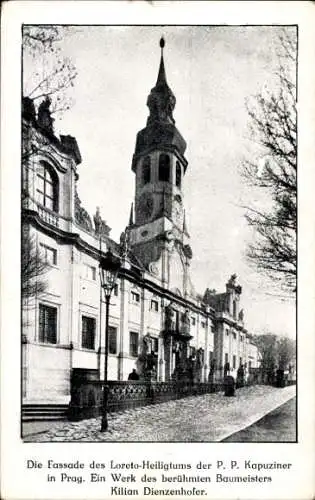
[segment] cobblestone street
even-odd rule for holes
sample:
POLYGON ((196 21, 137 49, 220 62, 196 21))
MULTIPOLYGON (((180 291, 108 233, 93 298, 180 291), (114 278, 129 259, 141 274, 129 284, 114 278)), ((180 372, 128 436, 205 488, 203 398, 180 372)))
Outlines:
POLYGON ((100 432, 100 418, 95 418, 78 422, 66 422, 52 423, 49 431, 35 434, 27 433, 27 425, 24 429, 24 442, 62 442, 66 441, 83 442, 115 442, 119 441, 126 442, 198 442, 220 441, 252 424, 268 413, 295 396, 296 387, 292 386, 280 389, 268 386, 252 386, 236 390, 236 397, 225 397, 223 393, 210 394, 194 397, 190 397, 150 406, 138 408, 118 413, 109 414, 109 430, 105 433, 100 432))

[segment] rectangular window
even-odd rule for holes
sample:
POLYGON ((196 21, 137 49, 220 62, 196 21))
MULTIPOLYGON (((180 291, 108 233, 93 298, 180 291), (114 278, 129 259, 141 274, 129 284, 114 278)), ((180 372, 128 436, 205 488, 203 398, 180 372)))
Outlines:
POLYGON ((236 337, 236 332, 233 332, 233 338, 236 339, 237 335, 236 337))
POLYGON ((233 369, 237 368, 236 367, 236 355, 233 355, 233 369))
POLYGON ((137 357, 138 355, 138 338, 139 336, 137 332, 130 332, 129 343, 129 352, 130 356, 137 357))
POLYGON ((83 278, 93 281, 96 281, 96 269, 95 267, 88 264, 84 264, 83 278))
POLYGON ((118 296, 119 287, 117 282, 114 287, 113 292, 114 296, 118 297, 116 296, 118 296))
POLYGON ((244 336, 240 335, 240 342, 243 342, 243 337, 244 336))
POLYGON ((140 302, 140 294, 136 292, 132 291, 131 292, 131 299, 133 303, 139 304, 140 302))
POLYGON ((209 367, 211 367, 213 359, 213 351, 210 351, 209 354, 209 367))
POLYGON ((226 336, 229 336, 229 331, 230 330, 226 329, 226 336))
POLYGON ((225 364, 229 362, 229 358, 228 353, 225 353, 225 364))
POLYGON ((95 338, 96 322, 95 318, 86 316, 82 316, 82 348, 93 350, 95 349, 95 338))
POLYGON ((112 326, 109 326, 108 334, 109 334, 108 344, 109 348, 109 354, 117 354, 117 328, 112 326))
POLYGON ((58 343, 57 342, 57 308, 49 306, 43 304, 39 304, 39 342, 54 344, 58 343))
POLYGON ((158 312, 159 308, 159 304, 157 300, 153 299, 151 301, 151 306, 150 306, 152 311, 158 312))
POLYGON ((213 326, 211 326, 211 332, 214 333, 215 331, 215 327, 213 326))
POLYGON ((239 360, 239 365, 242 365, 242 357, 240 357, 239 360))
POLYGON ((192 324, 192 326, 195 326, 196 322, 196 318, 194 317, 191 318, 192 324))
POLYGON ((57 265, 57 250, 48 246, 44 244, 40 244, 41 254, 42 258, 47 264, 52 265, 57 265))
POLYGON ((206 325, 205 321, 201 321, 201 327, 204 328, 206 327, 206 325))
POLYGON ((91 267, 91 276, 93 281, 96 281, 96 268, 92 266, 91 267))

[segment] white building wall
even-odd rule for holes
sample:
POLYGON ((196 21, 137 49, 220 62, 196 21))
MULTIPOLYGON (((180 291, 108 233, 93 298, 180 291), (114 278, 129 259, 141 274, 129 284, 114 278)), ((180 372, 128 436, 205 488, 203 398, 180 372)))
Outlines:
POLYGON ((252 367, 250 368, 259 368, 260 364, 260 355, 258 349, 255 345, 250 342, 248 344, 248 365, 249 367, 249 362, 251 362, 250 366, 252 367))
MULTIPOLYGON (((52 267, 48 274, 48 291, 41 297, 36 298, 36 307, 25 310, 28 325, 26 329, 29 343, 25 352, 27 371, 27 399, 47 400, 47 387, 49 392, 49 397, 60 401, 70 397, 70 374, 72 368, 82 368, 93 370, 103 378, 104 374, 105 320, 105 307, 104 296, 100 307, 100 285, 97 260, 69 244, 62 245, 52 238, 42 233, 37 233, 37 241, 57 250, 57 265, 52 267), (38 344, 38 306, 40 302, 58 307, 58 347, 38 344), (82 315, 93 316, 96 322, 95 350, 82 349, 82 315), (85 266, 95 267, 95 280, 87 276, 85 266), (103 354, 98 352, 100 346, 103 354), (72 343, 73 350, 69 349, 72 343)), ((161 331, 164 327, 163 301, 159 295, 143 289, 125 279, 120 279, 118 285, 118 296, 111 294, 109 325, 117 327, 117 353, 108 355, 108 380, 126 380, 133 368, 139 369, 137 357, 130 356, 129 337, 131 331, 137 332, 139 341, 139 354, 142 348, 143 337, 148 334, 159 339, 159 355, 158 380, 165 380, 163 353, 164 341, 161 331), (151 300, 158 301, 158 312, 151 308, 151 300), (132 292, 140 295, 138 303, 132 296, 132 292)), ((221 346, 215 345, 214 324, 208 315, 191 312, 190 331, 192 336, 190 346, 204 349, 204 365, 201 379, 206 382, 209 372, 209 352, 213 353, 212 357, 217 359, 217 366, 224 365, 224 353, 228 353, 231 367, 234 353, 236 357, 236 366, 238 369, 240 355, 244 361, 251 359, 253 367, 257 365, 257 349, 251 344, 247 344, 245 334, 243 342, 239 342, 239 332, 234 330, 238 338, 234 339, 232 328, 221 324, 221 346), (195 317, 195 325, 191 318, 195 317), (225 330, 229 330, 228 337, 225 330), (222 358, 218 357, 221 352, 222 358)), ((186 309, 181 307, 181 313, 186 309)))
MULTIPOLYGON (((100 284, 98 268, 98 260, 79 250, 72 244, 61 244, 55 239, 43 233, 34 230, 38 242, 57 250, 57 264, 49 269, 47 292, 34 300, 35 307, 26 309, 23 314, 28 325, 24 330, 27 334, 29 343, 23 353, 27 369, 26 382, 26 399, 48 399, 46 387, 54 385, 56 389, 49 391, 54 400, 63 400, 70 396, 70 374, 72 368, 82 368, 95 371, 103 379, 104 373, 105 320, 105 307, 104 296, 100 306, 100 284), (58 346, 41 345, 38 341, 38 307, 40 302, 58 307, 58 346), (82 349, 82 315, 93 316, 96 322, 95 350, 82 349), (95 279, 86 275, 86 265, 95 269, 95 279), (47 351, 51 354, 47 363, 47 351), (72 343, 73 350, 69 349, 72 343), (100 346, 102 353, 98 352, 100 346)), ((139 371, 138 358, 131 356, 129 346, 129 336, 131 331, 137 332, 139 341, 139 354, 142 348, 144 336, 148 334, 159 339, 159 353, 158 380, 165 380, 164 362, 163 357, 164 339, 161 333, 164 327, 164 312, 161 296, 132 283, 125 279, 121 279, 118 284, 118 297, 113 293, 111 297, 109 325, 117 327, 117 353, 108 355, 108 380, 126 380, 134 367, 139 371), (151 300, 158 301, 158 312, 151 308, 151 300), (139 302, 132 297, 132 292, 139 294, 139 302)), ((214 325, 209 316, 198 312, 191 312, 190 329, 191 336, 190 346, 204 349, 204 363, 201 380, 207 381, 209 372, 209 356, 210 350, 217 361, 217 366, 223 365, 225 352, 229 353, 229 361, 232 368, 232 354, 236 355, 236 368, 238 368, 240 356, 245 363, 250 358, 253 366, 257 366, 257 348, 246 342, 245 333, 243 343, 239 339, 239 332, 235 329, 237 338, 234 339, 232 328, 224 324, 219 325, 220 331, 215 345, 214 325), (195 325, 191 318, 195 317, 195 325), (225 335, 228 328, 229 336, 225 335)), ((98 242, 94 237, 94 245, 97 249, 98 242)), ((185 307, 180 307, 181 313, 185 311, 185 307)))
POLYGON ((48 345, 30 344, 28 347, 28 372, 26 400, 28 403, 44 401, 54 403, 68 403, 70 396, 70 361, 71 353, 70 349, 64 349, 48 345))

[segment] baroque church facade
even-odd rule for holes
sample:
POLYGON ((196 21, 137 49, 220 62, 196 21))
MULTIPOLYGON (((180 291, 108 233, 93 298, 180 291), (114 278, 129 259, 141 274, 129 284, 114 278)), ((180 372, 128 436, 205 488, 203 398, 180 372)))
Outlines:
POLYGON ((49 98, 45 99, 36 110, 31 99, 23 98, 22 121, 22 229, 33 258, 46 262, 45 287, 34 285, 31 294, 22 295, 22 390, 24 403, 69 403, 71 378, 75 372, 86 378, 102 379, 104 375, 105 335, 105 304, 100 285, 99 268, 100 258, 109 250, 123 260, 110 302, 108 380, 126 380, 134 367, 141 377, 159 381, 184 380, 188 375, 196 382, 206 382, 210 377, 221 379, 226 363, 236 370, 242 363, 249 370, 259 365, 259 353, 244 325, 244 313, 240 306, 242 290, 234 274, 228 279, 225 292, 220 294, 208 288, 203 295, 195 293, 190 276, 190 265, 193 255, 184 207, 183 186, 188 163, 185 157, 186 142, 176 127, 173 115, 176 99, 167 82, 163 56, 164 41, 161 39, 161 58, 157 80, 147 99, 149 114, 146 125, 137 135, 132 167, 136 179, 134 205, 131 210, 130 219, 119 244, 110 238, 110 229, 97 210, 92 219, 82 205, 77 190, 81 157, 76 140, 70 136, 55 136, 49 98))

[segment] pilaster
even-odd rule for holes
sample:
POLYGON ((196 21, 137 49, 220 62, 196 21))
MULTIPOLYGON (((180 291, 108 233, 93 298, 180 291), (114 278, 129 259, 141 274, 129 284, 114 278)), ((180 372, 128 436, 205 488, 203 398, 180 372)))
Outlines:
POLYGON ((209 358, 209 339, 210 321, 211 321, 209 316, 208 313, 206 319, 205 338, 205 352, 204 357, 203 376, 203 382, 207 382, 208 378, 208 374, 209 368, 208 364, 209 358))
POLYGON ((166 288, 167 288, 169 280, 169 259, 170 261, 169 254, 169 250, 163 247, 161 256, 162 268, 162 286, 166 288))
POLYGON ((78 306, 80 302, 80 253, 74 246, 70 249, 71 255, 71 265, 69 269, 69 279, 70 285, 69 296, 69 301, 68 332, 69 338, 64 340, 65 343, 71 343, 75 347, 79 347, 80 341, 80 333, 79 310, 78 306))
POLYGON ((160 319, 160 333, 158 341, 158 359, 157 376, 157 380, 163 382, 165 381, 165 347, 164 336, 165 314, 165 301, 162 297, 161 301, 161 305, 160 312, 161 310, 160 319))
POLYGON ((129 282, 125 278, 121 278, 121 291, 120 295, 121 299, 120 304, 120 321, 119 344, 118 367, 118 379, 123 381, 124 365, 124 359, 125 355, 128 355, 128 318, 129 296, 129 282))

